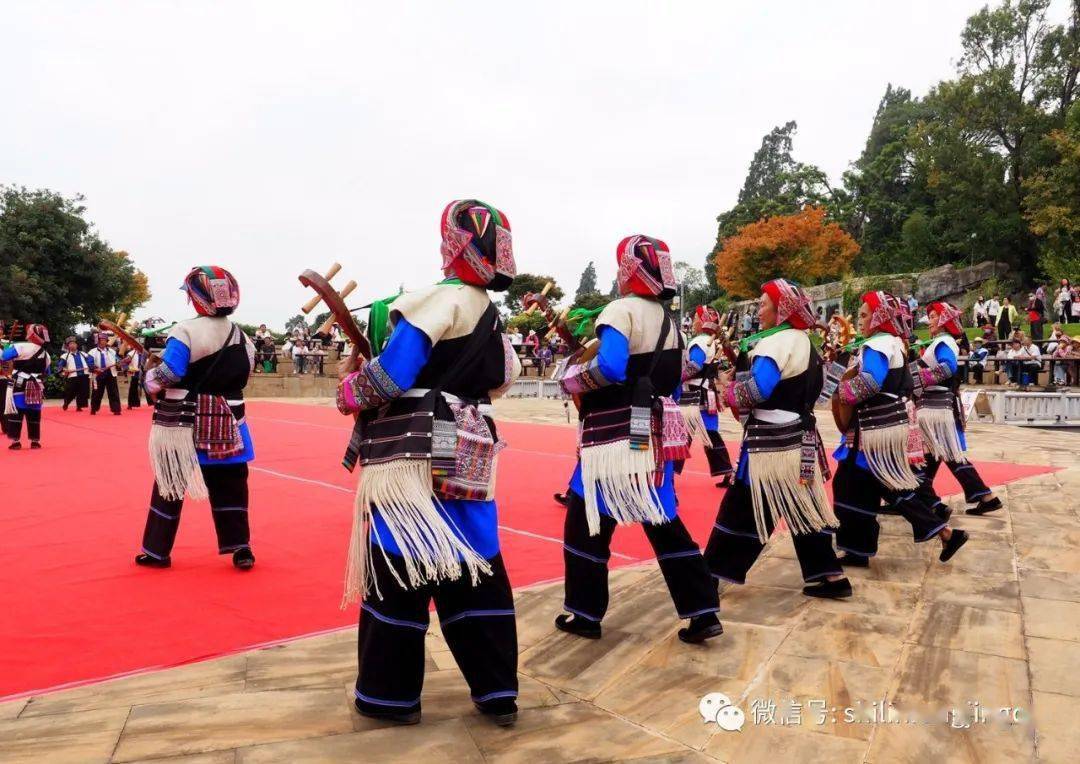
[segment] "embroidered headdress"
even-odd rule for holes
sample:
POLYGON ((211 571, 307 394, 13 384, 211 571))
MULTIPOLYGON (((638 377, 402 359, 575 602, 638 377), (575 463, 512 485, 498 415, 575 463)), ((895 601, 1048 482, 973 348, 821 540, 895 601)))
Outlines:
POLYGON ((466 283, 497 291, 507 290, 516 274, 516 267, 512 250, 511 227, 506 215, 494 207, 474 199, 452 201, 444 210, 441 220, 443 271, 447 277, 455 276, 466 283))
POLYGON ((954 336, 963 334, 963 328, 961 322, 961 311, 947 302, 939 301, 930 304, 927 309, 927 312, 936 312, 938 315, 938 326, 954 336))
POLYGON ((716 309, 705 305, 701 305, 695 311, 695 319, 699 321, 702 331, 714 334, 720 330, 720 314, 716 309))
POLYGON ((894 296, 883 291, 872 291, 863 295, 862 302, 867 304, 871 311, 870 333, 884 332, 903 339, 907 334, 901 301, 894 296))
POLYGON ((186 276, 182 287, 188 294, 190 300, 199 314, 205 316, 225 316, 231 314, 239 304, 239 287, 235 278, 229 271, 219 266, 208 265, 194 267, 186 276))
POLYGON ((26 328, 26 340, 37 345, 44 345, 48 343, 50 339, 49 333, 47 327, 43 324, 28 324, 26 328))
POLYGON ((662 299, 669 299, 675 295, 677 286, 668 247, 663 241, 642 235, 635 235, 622 239, 617 248, 617 262, 619 267, 617 281, 620 295, 634 294, 662 299))
POLYGON ((774 279, 761 286, 762 293, 769 296, 777 310, 777 323, 789 323, 793 328, 802 330, 809 329, 815 326, 817 320, 813 310, 812 302, 806 292, 797 285, 784 279, 774 279))

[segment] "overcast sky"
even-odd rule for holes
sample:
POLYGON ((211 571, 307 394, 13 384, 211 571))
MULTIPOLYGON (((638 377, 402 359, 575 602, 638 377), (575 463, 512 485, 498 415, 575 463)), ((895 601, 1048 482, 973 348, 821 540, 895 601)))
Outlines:
POLYGON ((438 220, 443 206, 454 198, 475 197, 502 208, 512 222, 518 271, 552 274, 571 292, 586 261, 595 260, 604 292, 614 276, 614 245, 627 234, 644 233, 667 240, 675 258, 700 266, 716 237, 715 215, 733 203, 763 133, 788 120, 797 120, 796 156, 838 177, 862 149, 877 104, 889 81, 921 93, 953 72, 963 22, 984 3, 977 0, 700 2, 316 2, 5 2, 0 20, 0 182, 86 195, 89 216, 112 247, 127 250, 149 277, 154 299, 136 315, 189 316, 178 283, 191 265, 213 263, 232 269, 241 283, 240 320, 280 327, 307 298, 295 277, 304 267, 321 270, 336 259, 360 285, 350 305, 439 279, 438 220))

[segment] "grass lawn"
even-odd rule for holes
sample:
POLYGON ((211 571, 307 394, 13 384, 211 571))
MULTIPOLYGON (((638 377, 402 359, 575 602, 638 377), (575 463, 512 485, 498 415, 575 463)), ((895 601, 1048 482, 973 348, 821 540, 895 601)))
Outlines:
MULTIPOLYGON (((1080 336, 1080 323, 1061 324, 1066 334, 1072 336, 1080 336)), ((929 330, 925 326, 916 329, 915 333, 920 340, 925 340, 929 338, 929 330)), ((982 336, 982 330, 978 328, 966 328, 965 331, 969 339, 982 336)), ((1052 330, 1052 323, 1048 323, 1044 325, 1044 337, 1048 338, 1052 330)), ((1025 333, 1030 334, 1030 323, 1024 323, 1021 326, 1025 333)))

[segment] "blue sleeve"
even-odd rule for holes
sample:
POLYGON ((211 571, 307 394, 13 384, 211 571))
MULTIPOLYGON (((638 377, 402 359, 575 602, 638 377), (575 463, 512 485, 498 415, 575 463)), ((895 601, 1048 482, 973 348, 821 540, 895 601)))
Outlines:
POLYGON ((763 396, 762 400, 768 399, 781 379, 781 373, 775 360, 767 356, 756 356, 753 361, 751 368, 751 374, 759 392, 763 396))
POLYGON ((704 366, 706 362, 706 355, 703 349, 699 346, 695 345, 690 350, 688 355, 691 362, 699 366, 704 366))
POLYGON ((401 317, 395 325, 388 342, 383 351, 378 357, 381 367, 401 390, 408 390, 413 386, 421 370, 429 359, 432 347, 431 342, 427 335, 401 317))
POLYGON ((14 344, 4 349, 2 354, 0 354, 0 360, 5 361, 10 361, 14 359, 18 356, 18 351, 14 344))
POLYGON ((623 382, 626 378, 626 372, 629 360, 629 341, 622 333, 608 325, 600 325, 597 332, 600 343, 598 358, 598 365, 600 373, 608 380, 613 383, 623 382))
POLYGON ((190 348, 178 339, 173 338, 169 338, 161 357, 163 362, 178 380, 183 377, 186 373, 190 359, 190 348))
POLYGON ((861 366, 863 373, 868 373, 875 381, 879 386, 883 386, 889 369, 887 357, 882 353, 867 346, 863 346, 861 366))
POLYGON ((958 367, 957 357, 953 350, 944 342, 940 342, 935 349, 935 357, 938 362, 947 366, 952 374, 956 374, 958 367))

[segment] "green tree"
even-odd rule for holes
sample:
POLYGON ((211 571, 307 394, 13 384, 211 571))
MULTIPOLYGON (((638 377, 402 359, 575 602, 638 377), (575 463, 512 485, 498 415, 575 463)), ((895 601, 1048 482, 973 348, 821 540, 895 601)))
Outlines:
POLYGON ((1080 272, 1080 103, 1074 103, 1070 109, 1065 128, 1050 133, 1049 140, 1057 155, 1057 161, 1025 180, 1025 188, 1027 195, 1025 215, 1035 234, 1041 237, 1042 245, 1039 260, 1040 271, 1049 278, 1055 280, 1066 278, 1075 279, 1080 272))
POLYGON ((723 248, 724 240, 733 236, 746 225, 768 217, 795 213, 807 205, 822 206, 842 216, 846 205, 846 195, 843 189, 832 189, 825 173, 816 166, 797 162, 792 155, 794 135, 798 127, 794 120, 775 128, 763 137, 761 145, 753 157, 735 206, 717 216, 718 229, 716 245, 706 259, 704 272, 709 284, 716 284, 715 257, 723 248))
POLYGON ((66 337, 77 323, 93 323, 104 314, 121 309, 133 310, 149 295, 144 276, 140 286, 136 270, 127 253, 113 250, 98 235, 86 219, 82 196, 66 197, 52 191, 0 186, 0 317, 22 321, 45 323, 54 337, 66 337))
POLYGON ((537 275, 525 273, 517 274, 504 296, 504 305, 512 314, 523 310, 522 297, 527 293, 540 293, 545 285, 550 282, 552 286, 547 295, 551 302, 558 303, 564 296, 563 290, 557 284, 554 278, 544 275, 537 275))
POLYGON ((576 300, 587 294, 594 294, 598 292, 597 287, 597 279, 595 267, 593 261, 589 261, 581 276, 575 295, 576 300))

